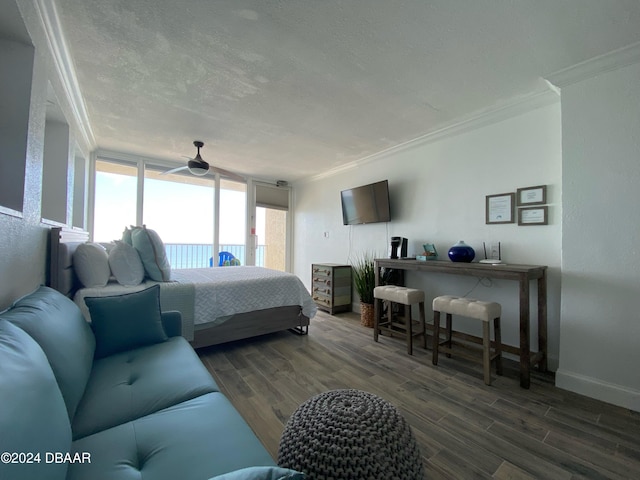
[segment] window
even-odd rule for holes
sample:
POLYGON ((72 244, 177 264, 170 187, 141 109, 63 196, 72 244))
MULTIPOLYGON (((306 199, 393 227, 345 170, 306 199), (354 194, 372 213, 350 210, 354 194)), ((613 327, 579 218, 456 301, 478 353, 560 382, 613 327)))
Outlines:
POLYGON ((172 268, 200 268, 209 267, 214 237, 214 192, 215 182, 213 176, 197 177, 184 170, 178 173, 162 175, 166 168, 146 164, 145 169, 143 211, 143 222, 150 228, 156 231, 164 243, 172 268))
POLYGON ((245 265, 246 259, 246 233, 247 187, 246 183, 220 178, 219 214, 216 210, 216 177, 212 175, 201 177, 195 176, 186 171, 165 174, 169 167, 139 160, 122 160, 102 158, 96 161, 95 192, 93 227, 93 241, 106 242, 121 238, 125 226, 143 224, 156 231, 163 241, 172 268, 203 268, 218 264, 218 251, 229 251, 245 265), (139 180, 138 173, 142 164, 144 168, 143 178, 139 180))
POLYGON ((98 242, 109 242, 122 237, 122 233, 125 227, 136 224, 137 172, 137 166, 129 164, 109 162, 98 160, 96 164, 94 218, 93 239, 98 242))

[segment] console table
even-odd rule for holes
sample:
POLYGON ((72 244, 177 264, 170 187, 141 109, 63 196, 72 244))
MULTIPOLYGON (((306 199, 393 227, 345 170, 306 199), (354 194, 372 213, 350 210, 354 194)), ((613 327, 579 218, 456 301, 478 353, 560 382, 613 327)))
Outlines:
POLYGON ((387 268, 401 270, 410 270, 428 273, 441 273, 479 277, 511 280, 519 282, 520 348, 504 346, 504 350, 520 355, 520 386, 528 389, 530 385, 530 371, 531 365, 537 365, 541 371, 547 371, 547 307, 546 266, 507 264, 496 264, 467 263, 444 261, 420 261, 413 259, 386 259, 375 259, 376 286, 380 284, 381 268, 387 268), (530 283, 533 279, 537 281, 538 348, 538 352, 532 353, 530 349, 530 283))

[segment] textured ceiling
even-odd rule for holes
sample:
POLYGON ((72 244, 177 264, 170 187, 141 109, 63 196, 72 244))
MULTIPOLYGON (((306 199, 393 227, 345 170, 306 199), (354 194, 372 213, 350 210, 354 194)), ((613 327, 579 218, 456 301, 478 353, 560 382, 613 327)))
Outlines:
POLYGON ((193 139, 204 140, 203 158, 220 167, 261 178, 294 180, 326 171, 416 138, 462 118, 547 89, 544 76, 640 40, 640 2, 636 0, 294 0, 55 0, 98 148, 184 162, 183 155, 193 155, 193 139))

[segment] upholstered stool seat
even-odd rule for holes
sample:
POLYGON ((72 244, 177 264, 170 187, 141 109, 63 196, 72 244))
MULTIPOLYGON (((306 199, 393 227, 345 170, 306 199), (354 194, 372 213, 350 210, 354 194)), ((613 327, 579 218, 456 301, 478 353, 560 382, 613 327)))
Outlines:
POLYGON ((312 397, 297 408, 288 420, 280 439, 278 455, 278 465, 305 473, 307 479, 374 480, 402 479, 407 480, 424 480, 424 468, 419 448, 408 423, 393 404, 371 393, 353 389, 327 391, 312 397))
MULTIPOLYGON (((497 375, 502 375, 501 350, 501 336, 500 327, 501 307, 500 303, 483 301, 462 297, 445 295, 434 298, 432 304, 434 315, 434 321, 433 364, 437 366, 439 351, 446 352, 449 357, 452 353, 452 315, 458 315, 483 321, 483 352, 482 359, 485 384, 490 385, 491 381, 490 368, 491 361, 495 359, 497 375), (440 341, 440 313, 446 313, 446 337, 445 341, 440 341), (492 320, 494 325, 494 346, 493 353, 491 352, 490 325, 492 320)), ((457 354, 473 360, 477 360, 476 356, 471 356, 463 352, 457 352, 457 354)))
POLYGON ((379 334, 385 332, 391 336, 394 334, 405 335, 407 342, 407 351, 411 356, 413 352, 413 337, 418 336, 422 336, 423 342, 423 347, 426 348, 427 337, 426 330, 426 322, 424 306, 425 295, 422 290, 415 289, 399 286, 388 285, 375 287, 374 291, 375 305, 374 332, 374 341, 378 341, 379 334), (418 330, 414 331, 414 322, 412 319, 411 306, 418 303, 419 309, 419 319, 417 323, 418 330), (404 306, 404 316, 394 315, 394 304, 399 304, 404 306), (384 301, 387 305, 385 317, 384 313, 384 301))

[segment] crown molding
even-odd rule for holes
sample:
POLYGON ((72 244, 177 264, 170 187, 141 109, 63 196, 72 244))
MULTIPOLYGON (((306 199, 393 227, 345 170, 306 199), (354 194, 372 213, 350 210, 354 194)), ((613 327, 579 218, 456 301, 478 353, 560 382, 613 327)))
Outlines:
POLYGON ((35 0, 35 5, 42 24, 49 49, 52 55, 53 63, 62 85, 78 130, 82 136, 84 141, 91 151, 96 148, 96 143, 79 85, 69 50, 64 37, 59 17, 54 2, 49 0, 35 0))
POLYGON ((417 147, 452 137, 520 115, 542 107, 560 102, 559 91, 548 84, 548 89, 513 99, 493 108, 476 112, 468 116, 463 117, 416 138, 321 173, 296 182, 301 183, 311 182, 334 176, 376 160, 390 154, 396 154, 406 149, 417 147))
POLYGON ((611 71, 640 62, 640 42, 638 42, 592 58, 572 66, 547 75, 545 79, 552 84, 560 88, 576 83, 603 73, 611 71))
MULTIPOLYGON (((165 159, 131 153, 100 148, 95 150, 94 151, 95 159, 100 160, 131 165, 138 165, 140 162, 147 163, 160 167, 165 167, 168 169, 181 166, 179 163, 165 159)), ((186 165, 187 161, 185 157, 183 165, 186 165)))

